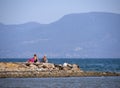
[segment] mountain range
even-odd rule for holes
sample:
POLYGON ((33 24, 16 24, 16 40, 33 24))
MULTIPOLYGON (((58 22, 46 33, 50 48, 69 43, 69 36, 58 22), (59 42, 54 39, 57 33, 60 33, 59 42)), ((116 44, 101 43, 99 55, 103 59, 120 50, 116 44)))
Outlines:
POLYGON ((45 53, 48 57, 57 58, 55 57, 62 58, 60 57, 71 58, 99 58, 119 58, 120 56, 120 14, 111 13, 103 12, 88 12, 90 13, 85 13, 69 14, 64 16, 60 19, 52 23, 48 24, 42 24, 34 22, 30 22, 22 24, 15 24, 7 25, 0 23, 0 57, 6 57, 10 58, 14 57, 16 58, 27 57, 31 57, 34 53, 38 54, 39 57, 42 57, 45 53))

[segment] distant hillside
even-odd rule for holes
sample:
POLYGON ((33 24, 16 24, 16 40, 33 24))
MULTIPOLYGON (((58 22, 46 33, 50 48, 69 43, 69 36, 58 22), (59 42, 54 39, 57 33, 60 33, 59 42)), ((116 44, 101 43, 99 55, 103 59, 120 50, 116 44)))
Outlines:
POLYGON ((45 54, 47 54, 49 58, 50 57, 99 57, 109 57, 111 58, 116 57, 120 57, 120 14, 109 13, 97 12, 93 12, 89 13, 71 14, 65 16, 59 20, 50 24, 41 24, 33 22, 25 23, 27 24, 13 25, 8 25, 0 24, 0 57, 29 57, 35 53, 39 54, 40 57, 45 54))

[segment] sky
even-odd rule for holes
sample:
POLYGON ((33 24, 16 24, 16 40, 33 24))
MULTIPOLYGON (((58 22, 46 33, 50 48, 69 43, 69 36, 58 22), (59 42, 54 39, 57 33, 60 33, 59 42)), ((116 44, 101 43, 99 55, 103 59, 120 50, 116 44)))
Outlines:
POLYGON ((65 15, 74 13, 78 13, 95 12, 107 12, 116 13, 120 14, 120 0, 0 0, 0 23, 7 24, 21 24, 29 22, 37 22, 43 24, 48 24, 58 20, 64 16, 65 15))

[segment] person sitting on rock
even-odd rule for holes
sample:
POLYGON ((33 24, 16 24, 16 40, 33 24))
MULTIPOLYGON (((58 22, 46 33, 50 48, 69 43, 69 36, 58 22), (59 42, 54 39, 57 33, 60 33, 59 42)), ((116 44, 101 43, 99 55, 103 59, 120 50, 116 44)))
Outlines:
POLYGON ((36 54, 33 55, 35 56, 27 61, 30 63, 34 63, 39 62, 38 58, 36 54))
POLYGON ((44 55, 44 56, 41 61, 41 62, 46 63, 48 63, 47 57, 44 55))

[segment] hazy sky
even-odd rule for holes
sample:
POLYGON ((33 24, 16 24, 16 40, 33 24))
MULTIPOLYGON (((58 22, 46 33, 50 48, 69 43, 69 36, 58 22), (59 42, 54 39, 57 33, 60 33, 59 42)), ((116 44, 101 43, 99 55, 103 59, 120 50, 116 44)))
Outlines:
POLYGON ((67 14, 75 13, 92 12, 106 12, 119 13, 120 15, 120 0, 0 0, 0 22, 6 24, 19 24, 34 21, 34 22, 38 22, 43 24, 44 23, 50 23, 55 21, 59 19, 63 16, 67 14))

